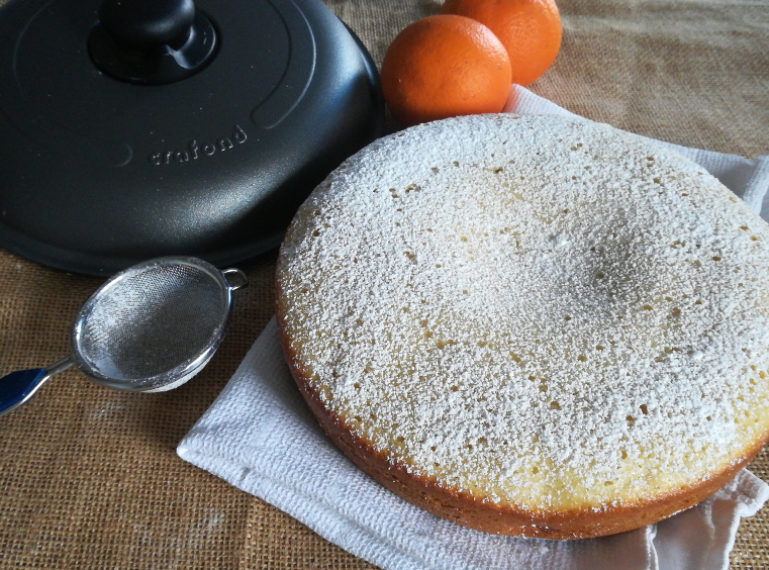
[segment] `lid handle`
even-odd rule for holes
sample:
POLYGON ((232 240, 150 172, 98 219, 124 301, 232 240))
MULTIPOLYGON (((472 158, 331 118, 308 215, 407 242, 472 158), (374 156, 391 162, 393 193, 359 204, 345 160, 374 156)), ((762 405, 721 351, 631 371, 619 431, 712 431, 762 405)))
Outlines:
POLYGON ((88 42, 90 55, 96 66, 105 73, 117 79, 131 83, 146 84, 165 84, 181 80, 204 68, 214 56, 218 42, 214 26, 205 14, 195 8, 194 0, 103 0, 98 9, 99 22, 91 31, 88 42))

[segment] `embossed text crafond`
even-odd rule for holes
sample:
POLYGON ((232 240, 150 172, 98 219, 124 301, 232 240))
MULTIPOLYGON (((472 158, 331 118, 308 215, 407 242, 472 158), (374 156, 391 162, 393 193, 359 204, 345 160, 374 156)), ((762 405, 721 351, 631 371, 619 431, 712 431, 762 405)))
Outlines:
POLYGON ((202 158, 211 157, 218 153, 226 152, 233 149, 238 145, 244 144, 248 140, 248 136, 244 129, 239 125, 235 124, 232 129, 232 135, 220 137, 214 142, 199 143, 195 138, 188 142, 185 148, 154 152, 149 155, 149 162, 154 166, 159 166, 175 164, 185 164, 202 158))

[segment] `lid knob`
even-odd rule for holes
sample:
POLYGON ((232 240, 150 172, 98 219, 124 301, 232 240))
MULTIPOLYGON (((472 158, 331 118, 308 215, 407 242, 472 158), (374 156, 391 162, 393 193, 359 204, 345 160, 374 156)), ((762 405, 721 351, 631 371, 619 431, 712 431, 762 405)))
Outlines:
POLYGON ((201 70, 213 58, 217 42, 216 33, 212 23, 202 12, 196 9, 193 0, 103 0, 98 10, 99 21, 90 34, 88 42, 91 58, 100 70, 119 80, 141 84, 164 84, 181 80, 201 70))
POLYGON ((192 0, 156 0, 151 2, 130 0, 104 0, 98 10, 99 20, 116 42, 128 47, 149 48, 156 45, 181 45, 186 41, 195 17, 195 6, 192 0))

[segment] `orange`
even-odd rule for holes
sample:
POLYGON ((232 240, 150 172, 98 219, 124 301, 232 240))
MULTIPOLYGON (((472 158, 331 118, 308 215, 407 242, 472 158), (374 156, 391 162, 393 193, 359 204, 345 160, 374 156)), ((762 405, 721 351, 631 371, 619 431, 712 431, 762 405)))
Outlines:
POLYGON ((457 14, 475 19, 484 24, 492 30, 506 47, 511 61, 514 83, 528 85, 541 76, 553 63, 560 49, 562 34, 562 27, 559 12, 554 0, 446 0, 441 11, 446 14, 457 14))
POLYGON ((404 126, 459 115, 500 112, 506 101, 511 87, 511 69, 508 54, 501 42, 488 28, 475 20, 457 15, 435 15, 418 20, 402 30, 391 43, 382 62, 381 81, 383 95, 394 118, 404 126))

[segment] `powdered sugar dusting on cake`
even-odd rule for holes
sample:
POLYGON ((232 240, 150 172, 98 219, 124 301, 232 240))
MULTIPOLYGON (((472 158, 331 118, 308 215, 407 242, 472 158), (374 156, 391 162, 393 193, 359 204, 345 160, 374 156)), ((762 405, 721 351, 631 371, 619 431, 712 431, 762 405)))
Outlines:
POLYGON ((598 124, 561 118, 502 115, 452 119, 409 129, 374 143, 337 169, 303 204, 283 244, 278 270, 279 289, 287 302, 282 324, 297 358, 313 375, 312 384, 328 408, 343 417, 350 429, 411 471, 434 478, 441 485, 530 509, 572 506, 594 507, 679 488, 733 461, 747 438, 766 430, 769 356, 769 228, 723 186, 694 164, 644 140, 598 124))

